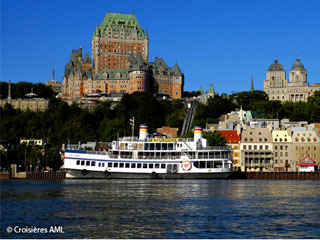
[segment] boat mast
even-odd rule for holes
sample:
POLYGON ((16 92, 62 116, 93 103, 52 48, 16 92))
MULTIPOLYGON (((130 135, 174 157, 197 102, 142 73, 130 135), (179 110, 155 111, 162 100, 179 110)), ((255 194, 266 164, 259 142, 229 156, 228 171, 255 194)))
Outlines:
POLYGON ((131 120, 130 118, 130 124, 132 127, 132 139, 134 136, 134 123, 135 125, 134 116, 131 120))

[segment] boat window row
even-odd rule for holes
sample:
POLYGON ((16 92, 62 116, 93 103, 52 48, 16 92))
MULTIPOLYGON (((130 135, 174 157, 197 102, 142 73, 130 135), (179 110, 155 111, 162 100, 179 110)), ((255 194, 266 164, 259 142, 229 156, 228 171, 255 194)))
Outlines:
POLYGON ((227 151, 223 152, 225 151, 209 151, 207 152, 198 152, 198 158, 201 159, 208 159, 208 158, 210 159, 215 158, 213 159, 225 158, 229 158, 229 152, 227 151))
POLYGON ((107 168, 135 168, 152 169, 165 169, 166 165, 167 164, 162 164, 144 163, 129 163, 109 162, 107 166, 109 167, 107 168))
POLYGON ((173 143, 145 143, 144 146, 144 150, 173 150, 173 143))
MULTIPOLYGON (((195 161, 194 163, 194 167, 199 168, 205 169, 216 168, 223 168, 223 162, 221 161, 195 161)), ((230 168, 229 163, 225 163, 225 168, 230 168)))
MULTIPOLYGON (((89 161, 81 160, 77 160, 76 163, 76 165, 85 166, 96 166, 96 165, 96 161, 89 161)), ((105 163, 98 162, 98 165, 97 166, 100 167, 105 167, 105 163)))

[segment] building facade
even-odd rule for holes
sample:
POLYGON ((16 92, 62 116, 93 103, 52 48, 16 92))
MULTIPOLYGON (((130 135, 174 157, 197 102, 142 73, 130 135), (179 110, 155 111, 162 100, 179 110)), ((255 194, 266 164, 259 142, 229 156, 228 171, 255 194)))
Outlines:
POLYGON ((237 171, 241 169, 241 162, 240 139, 240 132, 236 130, 218 130, 218 132, 221 132, 221 137, 225 138, 226 140, 226 145, 231 147, 232 151, 232 154, 233 168, 236 172, 237 171))
POLYGON ((0 100, 0 107, 4 108, 5 105, 8 104, 12 105, 13 108, 19 110, 24 111, 28 111, 28 110, 36 112, 37 111, 43 111, 43 112, 48 108, 49 100, 47 99, 40 98, 36 98, 34 99, 4 99, 0 100))
POLYGON ((130 65, 129 60, 131 54, 137 55, 139 52, 145 61, 148 61, 149 49, 149 40, 147 30, 143 30, 140 26, 134 14, 111 13, 107 12, 106 16, 100 26, 97 26, 92 38, 92 56, 94 64, 93 72, 97 73, 104 69, 121 69, 125 68, 128 69, 130 65))
POLYGON ((83 59, 81 48, 73 50, 69 61, 66 65, 63 83, 63 91, 62 98, 66 100, 76 100, 80 101, 84 97, 95 94, 121 95, 125 93, 142 92, 149 92, 159 94, 166 95, 172 98, 182 98, 184 82, 184 76, 176 62, 173 68, 168 66, 162 58, 156 58, 154 62, 148 62, 149 46, 149 40, 147 32, 140 27, 135 15, 125 14, 107 13, 101 25, 97 27, 93 36, 92 47, 92 51, 93 63, 87 53, 83 59))
POLYGON ((240 150, 241 152, 241 171, 247 171, 245 172, 254 171, 258 171, 269 172, 273 171, 273 155, 272 138, 270 130, 267 128, 247 128, 243 130, 241 136, 240 150))
POLYGON ((292 143, 291 132, 288 130, 273 130, 272 133, 273 149, 274 167, 274 171, 280 172, 283 171, 294 171, 294 166, 295 164, 292 157, 293 157, 292 151, 293 146, 292 143))
POLYGON ((295 102, 302 101, 306 102, 309 96, 312 96, 315 91, 320 90, 319 84, 315 84, 310 86, 307 80, 307 71, 304 67, 299 58, 297 58, 291 69, 289 73, 289 82, 286 77, 286 72, 281 64, 277 60, 272 64, 268 68, 266 76, 266 80, 264 82, 264 90, 268 95, 270 100, 278 100, 282 102, 286 101, 290 101, 295 102))
POLYGON ((299 171, 299 169, 298 165, 301 161, 303 159, 308 156, 313 159, 314 159, 318 166, 320 166, 320 139, 319 137, 314 130, 308 129, 301 127, 294 127, 296 128, 292 128, 292 133, 293 149, 292 154, 293 154, 292 158, 293 164, 292 169, 293 167, 293 171, 299 171))

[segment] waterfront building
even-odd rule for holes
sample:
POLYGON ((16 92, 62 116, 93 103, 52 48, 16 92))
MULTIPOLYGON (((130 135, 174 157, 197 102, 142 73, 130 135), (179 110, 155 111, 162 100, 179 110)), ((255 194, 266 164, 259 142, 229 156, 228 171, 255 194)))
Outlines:
POLYGON ((302 127, 293 127, 292 130, 293 152, 293 157, 292 155, 293 163, 293 168, 294 172, 299 170, 298 165, 302 159, 308 156, 313 159, 314 159, 317 165, 320 166, 320 139, 319 137, 313 129, 309 129, 302 127))
POLYGON ((258 171, 269 172, 273 171, 273 155, 272 138, 271 134, 270 129, 266 128, 249 128, 245 127, 241 133, 240 154, 241 158, 240 163, 241 161, 241 171, 258 171))
POLYGON ((231 147, 232 150, 232 154, 233 168, 236 172, 237 171, 241 169, 241 165, 240 160, 241 158, 240 153, 241 155, 240 146, 240 142, 241 138, 239 128, 238 132, 237 130, 219 130, 217 131, 221 133, 221 137, 225 138, 226 140, 226 145, 231 147))
POLYGON ((305 158, 301 160, 302 161, 298 164, 299 168, 299 171, 302 172, 315 172, 313 171, 318 170, 318 167, 315 161, 308 156, 305 157, 305 158))
POLYGON ((273 168, 274 166, 274 171, 280 172, 283 171, 294 171, 293 165, 294 166, 295 165, 292 159, 293 159, 292 148, 292 144, 291 131, 289 130, 274 130, 272 131, 273 153, 274 163, 273 168))
POLYGON ((306 102, 309 96, 313 95, 314 91, 320 90, 319 84, 315 84, 310 86, 307 80, 307 71, 304 66, 301 62, 299 58, 297 58, 291 69, 289 73, 289 82, 286 77, 286 72, 283 67, 277 60, 272 64, 268 68, 266 76, 266 80, 264 82, 264 90, 267 94, 270 100, 278 100, 282 102, 286 101, 290 101, 295 102, 302 101, 306 102))

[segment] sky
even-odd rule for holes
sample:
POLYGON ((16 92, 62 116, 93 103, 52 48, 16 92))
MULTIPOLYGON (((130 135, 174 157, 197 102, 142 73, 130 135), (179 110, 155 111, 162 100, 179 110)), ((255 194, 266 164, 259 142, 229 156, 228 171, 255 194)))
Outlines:
POLYGON ((177 62, 185 76, 185 91, 197 91, 201 87, 206 91, 211 83, 217 93, 230 93, 250 90, 251 77, 253 77, 255 90, 262 90, 268 67, 277 59, 285 68, 287 76, 296 59, 297 54, 307 71, 309 84, 320 83, 320 0, 199 0, 195 1, 181 0, 123 0, 119 1, 99 0, 86 1, 82 0, 1 0, 1 58, 0 81, 44 83, 52 78, 52 69, 55 68, 55 80, 62 82, 65 67, 70 57, 72 49, 82 47, 84 54, 88 52, 91 57, 92 37, 96 26, 101 24, 107 12, 135 14, 141 27, 148 30, 149 38, 149 58, 162 57, 171 68, 177 62))

